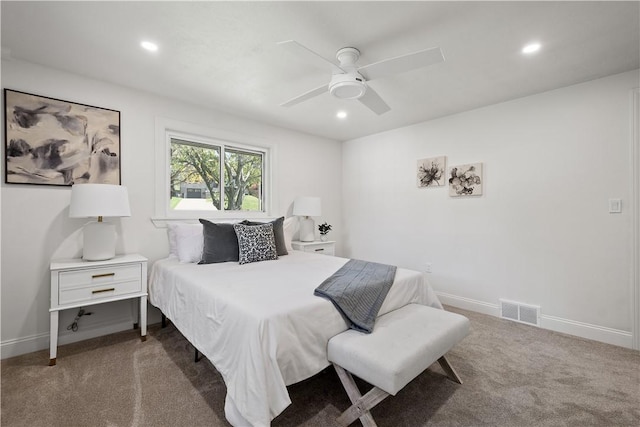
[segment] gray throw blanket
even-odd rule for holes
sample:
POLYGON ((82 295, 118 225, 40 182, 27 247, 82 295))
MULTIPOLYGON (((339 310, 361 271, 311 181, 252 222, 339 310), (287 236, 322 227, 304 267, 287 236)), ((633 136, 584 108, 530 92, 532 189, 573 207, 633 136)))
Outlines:
POLYGON ((367 333, 371 333, 379 310, 395 278, 396 266, 387 265, 359 260, 349 260, 345 265, 315 289, 314 295, 329 299, 344 318, 350 328, 367 333))

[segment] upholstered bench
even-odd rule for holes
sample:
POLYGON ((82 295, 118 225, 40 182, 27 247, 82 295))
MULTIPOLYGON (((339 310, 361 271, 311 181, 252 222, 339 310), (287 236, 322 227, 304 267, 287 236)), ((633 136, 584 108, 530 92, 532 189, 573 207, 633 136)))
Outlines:
POLYGON ((450 379, 461 384, 462 382, 444 356, 448 351, 469 333, 469 320, 464 316, 439 309, 417 304, 410 304, 379 317, 371 334, 366 334, 352 330, 346 331, 331 338, 328 344, 328 360, 332 362, 353 405, 338 418, 338 423, 346 427, 359 417, 364 427, 377 426, 369 410, 388 396, 394 395, 437 360, 450 379), (375 386, 363 397, 353 379, 352 374, 375 386))

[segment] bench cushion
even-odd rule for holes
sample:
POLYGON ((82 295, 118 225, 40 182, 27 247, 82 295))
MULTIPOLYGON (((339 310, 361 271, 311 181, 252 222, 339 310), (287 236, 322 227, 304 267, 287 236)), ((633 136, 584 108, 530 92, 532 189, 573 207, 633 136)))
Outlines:
POLYGON ((346 370, 390 394, 394 395, 417 376, 446 353, 469 333, 469 320, 464 316, 439 309, 417 304, 410 304, 401 308, 383 315, 376 320, 374 331, 370 334, 349 330, 331 338, 328 344, 328 359, 346 370))

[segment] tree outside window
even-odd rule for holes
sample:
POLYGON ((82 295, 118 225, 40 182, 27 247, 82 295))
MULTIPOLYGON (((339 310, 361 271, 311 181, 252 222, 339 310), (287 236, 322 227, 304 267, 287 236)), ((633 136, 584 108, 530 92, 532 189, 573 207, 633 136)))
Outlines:
POLYGON ((170 206, 171 210, 213 210, 236 211, 264 211, 263 177, 264 167, 264 152, 230 146, 196 142, 171 137, 170 206))

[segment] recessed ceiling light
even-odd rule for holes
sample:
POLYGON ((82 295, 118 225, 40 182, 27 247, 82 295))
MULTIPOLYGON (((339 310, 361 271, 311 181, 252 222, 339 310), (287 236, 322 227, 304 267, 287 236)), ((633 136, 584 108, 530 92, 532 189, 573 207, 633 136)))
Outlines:
POLYGON ((530 54, 536 52, 541 48, 541 44, 536 42, 535 43, 531 43, 523 47, 522 52, 522 53, 526 54, 530 54))
POLYGON ((344 111, 338 111, 336 115, 337 118, 342 119, 346 118, 347 117, 347 113, 344 111))
POLYGON ((154 52, 158 50, 158 45, 157 45, 154 43, 147 41, 142 41, 141 43, 141 47, 149 51, 154 52))

